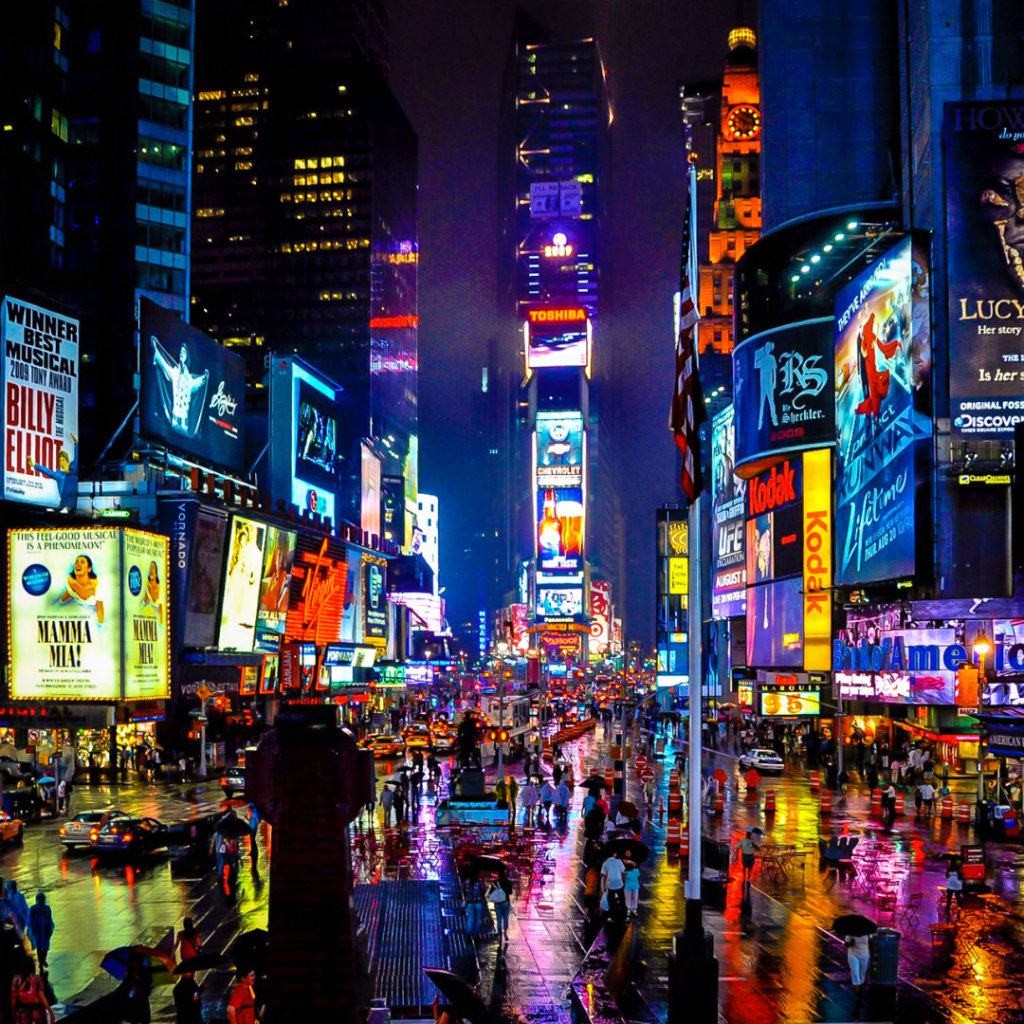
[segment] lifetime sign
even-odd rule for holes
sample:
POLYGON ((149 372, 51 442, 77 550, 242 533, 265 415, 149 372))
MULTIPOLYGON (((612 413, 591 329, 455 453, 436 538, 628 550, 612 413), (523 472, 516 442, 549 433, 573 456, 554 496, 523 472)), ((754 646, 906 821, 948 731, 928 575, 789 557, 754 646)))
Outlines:
MULTIPOLYGON (((956 672, 961 665, 974 662, 963 644, 906 644, 901 636, 884 638, 880 644, 869 644, 865 638, 857 647, 840 640, 834 641, 832 672, 900 672, 904 673, 945 671, 956 672)), ((996 643, 992 663, 993 669, 996 673, 1006 670, 1024 672, 1024 643, 1008 644, 996 643)))

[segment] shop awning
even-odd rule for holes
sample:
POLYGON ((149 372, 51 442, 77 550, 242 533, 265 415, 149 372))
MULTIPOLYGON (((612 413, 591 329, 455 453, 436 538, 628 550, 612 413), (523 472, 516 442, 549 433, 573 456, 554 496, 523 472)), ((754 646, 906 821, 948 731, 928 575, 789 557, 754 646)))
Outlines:
POLYGON ((1024 754, 1024 707, 1014 706, 998 708, 987 708, 972 715, 986 728, 986 745, 988 752, 994 755, 1021 758, 1024 754))

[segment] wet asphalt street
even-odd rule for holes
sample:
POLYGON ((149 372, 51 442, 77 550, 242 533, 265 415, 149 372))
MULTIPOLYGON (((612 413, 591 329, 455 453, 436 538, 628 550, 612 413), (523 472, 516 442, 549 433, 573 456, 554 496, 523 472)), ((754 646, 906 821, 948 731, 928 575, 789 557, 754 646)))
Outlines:
MULTIPOLYGON (((706 912, 706 924, 715 934, 721 973, 721 1018, 731 1024, 777 1024, 807 1021, 837 1022, 858 1019, 969 1024, 1023 1022, 1021 978, 1024 974, 1024 846, 986 843, 992 896, 964 908, 952 959, 932 955, 930 925, 938 921, 943 864, 939 856, 973 840, 973 827, 938 819, 916 819, 912 807, 888 832, 869 814, 867 797, 853 786, 847 801, 822 818, 804 771, 790 767, 781 779, 763 782, 757 795, 746 793, 734 755, 708 752, 728 776, 724 815, 705 814, 705 832, 732 843, 753 823, 765 828, 767 844, 789 844, 808 852, 820 836, 845 831, 861 840, 855 855, 856 870, 838 878, 820 869, 816 852, 797 859, 784 877, 775 877, 759 862, 748 899, 737 882, 730 885, 725 907, 706 912), (827 930, 836 915, 852 911, 878 918, 881 886, 896 894, 896 926, 902 935, 900 978, 895 1005, 876 999, 856 1018, 843 947, 827 930), (777 811, 769 817, 762 809, 767 786, 777 791, 777 811), (917 920, 903 911, 920 894, 917 920)), ((98 968, 105 950, 134 942, 153 944, 186 916, 193 916, 209 947, 224 952, 240 931, 265 926, 268 864, 264 845, 258 875, 244 862, 238 894, 230 898, 215 886, 213 876, 158 853, 137 865, 97 862, 87 851, 65 853, 57 840, 58 821, 28 827, 23 847, 0 851, 0 876, 17 879, 31 902, 39 888, 48 894, 57 924, 50 957, 50 980, 63 1012, 86 1003, 115 986, 98 968)), ((518 1009, 531 1021, 565 1020, 563 992, 581 961, 590 935, 583 927, 580 810, 582 791, 577 789, 567 827, 538 831, 538 869, 527 891, 516 894, 508 944, 500 950, 494 938, 478 943, 479 990, 495 1009, 518 1009)), ((655 814, 643 827, 653 853, 643 868, 639 916, 647 968, 637 996, 626 1006, 630 1020, 667 1022, 667 957, 672 933, 681 927, 686 863, 665 854, 666 823, 655 814)), ((223 794, 211 782, 199 787, 199 804, 186 803, 176 787, 136 784, 76 788, 76 810, 108 805, 170 821, 219 808, 223 794)), ((607 738, 601 727, 566 747, 579 776, 583 761, 608 764, 607 738)), ((216 1020, 232 977, 224 969, 207 975, 208 1020, 216 1020)), ((172 1020, 170 988, 157 988, 153 997, 154 1020, 172 1020)), ((656 763, 660 796, 667 794, 667 766, 675 760, 671 740, 666 761, 656 763)), ((419 819, 425 831, 432 831, 434 795, 426 795, 419 819)), ((629 799, 640 794, 634 775, 628 775, 629 799)), ((969 799, 969 779, 953 783, 969 799)), ((393 770, 394 761, 377 766, 381 777, 393 770)))

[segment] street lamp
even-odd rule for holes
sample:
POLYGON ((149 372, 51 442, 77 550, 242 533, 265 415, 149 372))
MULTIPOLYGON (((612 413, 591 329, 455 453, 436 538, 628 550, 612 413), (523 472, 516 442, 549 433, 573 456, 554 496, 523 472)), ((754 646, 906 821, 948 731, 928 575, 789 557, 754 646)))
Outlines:
POLYGON ((501 663, 501 668, 498 673, 499 701, 499 719, 497 743, 498 749, 498 777, 499 781, 504 777, 504 750, 501 738, 503 727, 503 711, 505 692, 505 679, 508 674, 504 668, 504 659, 509 649, 509 643, 500 640, 496 645, 501 663))
MULTIPOLYGON (((985 681, 985 658, 991 649, 991 643, 983 627, 973 644, 973 650, 979 661, 978 678, 979 688, 983 686, 985 681)), ((977 805, 978 822, 980 827, 984 794, 983 746, 985 741, 979 736, 978 764, 977 805)))

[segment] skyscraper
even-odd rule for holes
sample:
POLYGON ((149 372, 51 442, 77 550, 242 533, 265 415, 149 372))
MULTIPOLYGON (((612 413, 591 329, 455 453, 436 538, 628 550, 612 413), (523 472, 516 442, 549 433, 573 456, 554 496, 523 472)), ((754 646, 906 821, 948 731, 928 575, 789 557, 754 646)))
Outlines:
MULTIPOLYGON (((504 358, 522 383, 515 411, 512 501, 518 514, 516 563, 533 562, 532 606, 536 622, 587 618, 590 574, 618 584, 621 570, 623 522, 619 505, 616 448, 619 375, 606 327, 610 306, 609 226, 612 110, 597 40, 554 41, 520 18, 505 81, 499 163, 499 308, 506 325, 504 358)), ((510 590, 519 565, 509 565, 510 590)))
POLYGON ((359 461, 351 457, 362 438, 373 438, 386 475, 415 476, 417 349, 417 138, 382 75, 386 64, 386 7, 379 2, 299 5, 301 14, 266 2, 251 12, 233 0, 211 3, 201 13, 197 35, 196 186, 193 320, 202 329, 245 355, 250 383, 260 384, 268 352, 296 353, 343 386, 348 435, 340 438, 354 483, 359 461))

